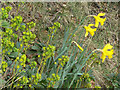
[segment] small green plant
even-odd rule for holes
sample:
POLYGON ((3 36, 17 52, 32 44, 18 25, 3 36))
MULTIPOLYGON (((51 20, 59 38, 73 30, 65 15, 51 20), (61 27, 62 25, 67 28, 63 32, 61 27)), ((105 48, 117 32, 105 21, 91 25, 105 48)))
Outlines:
POLYGON ((81 87, 84 88, 90 88, 91 86, 91 82, 90 84, 91 79, 88 73, 82 73, 84 74, 80 77, 81 85, 82 83, 81 87), (84 85, 85 85, 85 86, 84 87, 84 85))

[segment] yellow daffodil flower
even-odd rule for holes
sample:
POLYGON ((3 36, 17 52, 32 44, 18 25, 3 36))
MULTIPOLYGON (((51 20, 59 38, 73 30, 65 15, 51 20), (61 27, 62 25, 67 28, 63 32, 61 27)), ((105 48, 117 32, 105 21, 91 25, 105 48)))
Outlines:
POLYGON ((83 48, 78 44, 76 43, 78 42, 72 41, 72 43, 75 43, 78 48, 82 51, 83 51, 83 48))
POLYGON ((104 21, 105 23, 106 18, 100 18, 106 15, 104 14, 106 13, 100 13, 96 16, 92 16, 95 18, 95 27, 98 27, 99 23, 100 22, 103 27, 104 21))
POLYGON ((95 25, 93 24, 89 24, 88 26, 84 26, 84 27, 86 30, 85 38, 86 37, 88 36, 88 31, 93 37, 95 30, 96 32, 96 27, 94 28, 90 28, 95 25))
POLYGON ((101 58, 103 63, 106 57, 107 55, 109 59, 111 59, 113 54, 113 48, 112 50, 113 46, 109 44, 106 44, 104 48, 102 50, 102 55, 101 58))
POLYGON ((102 52, 102 57, 101 55, 102 63, 103 63, 107 55, 109 59, 111 59, 114 51, 113 51, 112 47, 113 48, 112 44, 111 46, 109 42, 108 45, 107 43, 103 49, 96 49, 93 51, 91 52, 95 53, 93 52, 98 51, 102 52))

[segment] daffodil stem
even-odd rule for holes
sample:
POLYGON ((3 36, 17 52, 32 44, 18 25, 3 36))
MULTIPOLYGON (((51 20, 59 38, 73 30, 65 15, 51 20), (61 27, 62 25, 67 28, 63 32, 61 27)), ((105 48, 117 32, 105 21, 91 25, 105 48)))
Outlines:
POLYGON ((78 79, 77 82, 75 89, 76 88, 77 88, 79 81, 78 79))
MULTIPOLYGON (((91 52, 94 53, 96 51, 104 52, 100 49, 96 49, 91 52)), ((87 72, 88 64, 87 65, 85 70, 85 74, 87 72)), ((92 40, 92 38, 91 38, 89 43, 88 46, 89 46, 92 40)))
POLYGON ((42 64, 43 58, 42 58, 38 69, 37 72, 38 73, 40 69, 42 64))
POLYGON ((40 73, 41 75, 43 71, 46 64, 46 62, 48 58, 47 56, 44 60, 43 64, 43 68, 42 66, 40 73))
POLYGON ((96 15, 94 15, 89 15, 86 17, 92 17, 96 15))
POLYGON ((54 88, 55 81, 54 80, 52 87, 54 88))
POLYGON ((60 68, 60 64, 59 63, 56 74, 58 74, 59 68, 60 68))
POLYGON ((94 53, 96 51, 104 52, 100 49, 96 49, 91 52, 94 53))
POLYGON ((50 40, 50 35, 49 38, 47 42, 47 46, 48 45, 50 40))
MULTIPOLYGON (((90 53, 94 53, 96 51, 104 52, 100 49, 96 49, 90 53)), ((87 65, 85 70, 85 74, 87 72, 88 64, 87 65)), ((93 62, 89 65, 91 66, 93 62)))
POLYGON ((50 85, 50 80, 47 88, 47 89, 51 87, 49 87, 50 85))
MULTIPOLYGON (((87 72, 88 64, 87 65, 85 69, 85 74, 87 72)), ((88 48, 92 40, 92 38, 91 38, 88 44, 88 48)), ((92 53, 93 53, 93 52, 92 51, 92 53)))
POLYGON ((87 65, 85 69, 85 74, 87 72, 88 64, 87 65))
POLYGON ((92 40, 92 38, 91 38, 88 44, 88 48, 92 40))
POLYGON ((45 65, 47 59, 44 59, 43 65, 41 69, 40 73, 41 75, 44 69, 45 65))

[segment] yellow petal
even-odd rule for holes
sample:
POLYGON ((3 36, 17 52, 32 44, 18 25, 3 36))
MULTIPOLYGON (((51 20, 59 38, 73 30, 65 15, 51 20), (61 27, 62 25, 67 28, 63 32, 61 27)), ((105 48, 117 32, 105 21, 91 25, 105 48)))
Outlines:
POLYGON ((100 20, 101 26, 103 26, 106 19, 105 17, 103 20, 102 18, 101 22, 100 20))
POLYGON ((103 20, 101 23, 100 21, 102 27, 104 24, 103 20))
POLYGON ((95 22, 95 27, 98 27, 99 23, 96 19, 95 22))
POLYGON ((112 49, 113 48, 112 44, 111 46, 109 42, 108 45, 107 43, 103 49, 103 52, 105 50, 112 49))
POLYGON ((98 27, 99 23, 100 22, 102 26, 103 26, 106 19, 107 18, 102 19, 104 18, 100 18, 100 16, 104 16, 106 14, 104 13, 100 13, 96 16, 92 16, 95 18, 95 26, 98 27))
POLYGON ((96 16, 104 16, 106 14, 104 13, 100 13, 96 16))
POLYGON ((83 27, 86 29, 86 32, 89 28, 86 26, 83 27))
POLYGON ((111 59, 113 54, 113 49, 110 51, 108 51, 108 58, 111 59))
POLYGON ((92 28, 90 27, 95 25, 94 24, 89 24, 88 28, 89 27, 92 28))
POLYGON ((92 31, 90 33, 92 37, 94 35, 94 31, 92 31))
POLYGON ((101 59, 102 59, 102 63, 103 63, 106 57, 106 55, 102 54, 101 59))
POLYGON ((113 58, 112 57, 112 55, 108 56, 109 59, 113 58))
POLYGON ((92 16, 96 19, 97 19, 97 16, 92 16))
POLYGON ((113 53, 113 49, 109 50, 111 51, 107 51, 108 53, 108 55, 112 55, 113 53))
POLYGON ((78 44, 77 43, 78 48, 83 51, 83 48, 78 44))
POLYGON ((91 30, 96 31, 97 28, 91 30))
POLYGON ((86 31, 85 37, 89 36, 88 35, 88 31, 86 31))

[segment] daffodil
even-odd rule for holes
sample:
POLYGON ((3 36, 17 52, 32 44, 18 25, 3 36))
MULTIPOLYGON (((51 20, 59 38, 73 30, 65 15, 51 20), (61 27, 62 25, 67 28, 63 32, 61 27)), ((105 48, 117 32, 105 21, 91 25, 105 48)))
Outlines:
POLYGON ((84 26, 84 27, 86 30, 85 38, 86 37, 88 36, 88 32, 93 36, 95 31, 96 31, 96 27, 93 25, 95 24, 89 24, 88 26, 84 26), (93 28, 91 27, 95 27, 95 28, 93 28))
POLYGON ((106 44, 104 48, 102 50, 102 55, 101 58, 103 63, 106 57, 107 55, 109 59, 111 59, 113 54, 113 48, 112 50, 113 46, 111 45, 109 44, 111 43, 107 44, 106 44))
POLYGON ((98 51, 102 52, 102 57, 101 55, 102 63, 103 63, 107 56, 110 60, 112 58, 113 52, 114 52, 112 48, 113 48, 112 44, 111 46, 109 42, 108 45, 107 43, 103 49, 96 49, 93 51, 91 52, 95 53, 93 52, 98 51))
POLYGON ((100 13, 96 16, 92 16, 95 18, 95 27, 98 27, 99 23, 100 22, 102 26, 103 26, 106 19, 107 18, 101 18, 105 16, 105 13, 100 13))
POLYGON ((78 42, 72 41, 72 43, 75 43, 78 48, 82 51, 83 51, 83 48, 78 44, 76 43, 78 42))

